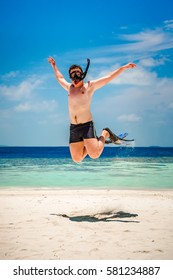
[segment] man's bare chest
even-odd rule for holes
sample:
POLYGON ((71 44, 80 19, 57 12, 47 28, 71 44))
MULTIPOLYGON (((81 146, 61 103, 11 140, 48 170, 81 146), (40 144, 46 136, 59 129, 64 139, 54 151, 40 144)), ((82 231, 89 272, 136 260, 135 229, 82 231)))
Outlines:
POLYGON ((82 87, 84 88, 78 89, 71 89, 68 94, 68 96, 69 104, 73 105, 77 104, 80 105, 84 105, 90 103, 91 99, 91 96, 89 92, 86 88, 82 87))

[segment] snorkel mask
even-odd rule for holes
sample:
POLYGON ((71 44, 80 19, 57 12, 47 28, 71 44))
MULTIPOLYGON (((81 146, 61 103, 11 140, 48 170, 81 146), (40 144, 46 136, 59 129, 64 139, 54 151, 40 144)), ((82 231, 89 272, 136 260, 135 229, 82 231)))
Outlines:
POLYGON ((74 67, 72 66, 74 68, 78 68, 82 71, 77 70, 73 70, 75 71, 70 72, 71 70, 68 71, 71 73, 69 73, 70 79, 74 81, 78 81, 78 82, 84 79, 85 78, 88 71, 88 70, 90 63, 90 59, 87 59, 87 65, 85 71, 86 72, 83 72, 81 67, 77 65, 74 65, 74 67))

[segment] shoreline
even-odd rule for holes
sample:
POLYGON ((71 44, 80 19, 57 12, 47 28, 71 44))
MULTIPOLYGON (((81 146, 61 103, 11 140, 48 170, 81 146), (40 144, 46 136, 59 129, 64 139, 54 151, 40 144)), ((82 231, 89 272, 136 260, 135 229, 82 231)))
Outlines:
POLYGON ((58 187, 60 186, 49 186, 51 187, 45 186, 46 187, 40 186, 17 186, 0 186, 0 194, 2 190, 3 191, 20 191, 33 190, 37 191, 41 190, 50 191, 60 191, 58 190, 68 191, 73 190, 73 191, 77 190, 86 191, 93 191, 91 190, 98 191, 121 191, 146 191, 151 192, 158 191, 168 191, 173 192, 173 187, 168 188, 164 188, 140 187, 140 188, 123 187, 117 188, 119 187, 100 187, 94 186, 96 187, 87 186, 89 187, 85 186, 79 187, 80 186, 75 187, 67 186, 58 187))
POLYGON ((173 190, 152 190, 92 189, 86 189, 26 188, 5 188, 0 190, 0 259, 9 260, 15 259, 18 260, 24 259, 37 260, 52 259, 67 260, 104 260, 102 259, 133 260, 141 259, 149 260, 153 259, 160 260, 173 259, 173 225, 172 221, 173 213, 173 190))

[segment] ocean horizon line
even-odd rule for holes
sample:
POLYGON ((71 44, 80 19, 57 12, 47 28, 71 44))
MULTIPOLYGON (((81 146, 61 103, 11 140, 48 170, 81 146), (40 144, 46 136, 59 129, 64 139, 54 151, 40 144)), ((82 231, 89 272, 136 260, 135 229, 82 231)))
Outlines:
MULTIPOLYGON (((63 147, 63 148, 65 147, 69 148, 69 146, 67 145, 0 145, 0 148, 7 147, 20 147, 24 148, 22 147, 30 148, 28 147, 35 148, 45 148, 43 147, 48 148, 52 148, 50 147, 54 148, 63 147)), ((145 146, 134 146, 126 145, 128 146, 124 145, 119 145, 109 144, 112 146, 105 146, 104 149, 107 148, 121 148, 119 147, 124 148, 173 148, 173 146, 161 146, 157 145, 145 146)))

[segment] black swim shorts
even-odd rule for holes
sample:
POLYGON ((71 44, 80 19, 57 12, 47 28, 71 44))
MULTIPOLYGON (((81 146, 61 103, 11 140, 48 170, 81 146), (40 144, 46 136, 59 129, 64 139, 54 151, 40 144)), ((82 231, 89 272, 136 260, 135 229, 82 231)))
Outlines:
POLYGON ((93 121, 91 121, 81 124, 76 124, 78 125, 72 124, 70 126, 70 138, 69 143, 74 143, 83 141, 84 139, 97 138, 96 132, 95 130, 93 121))

